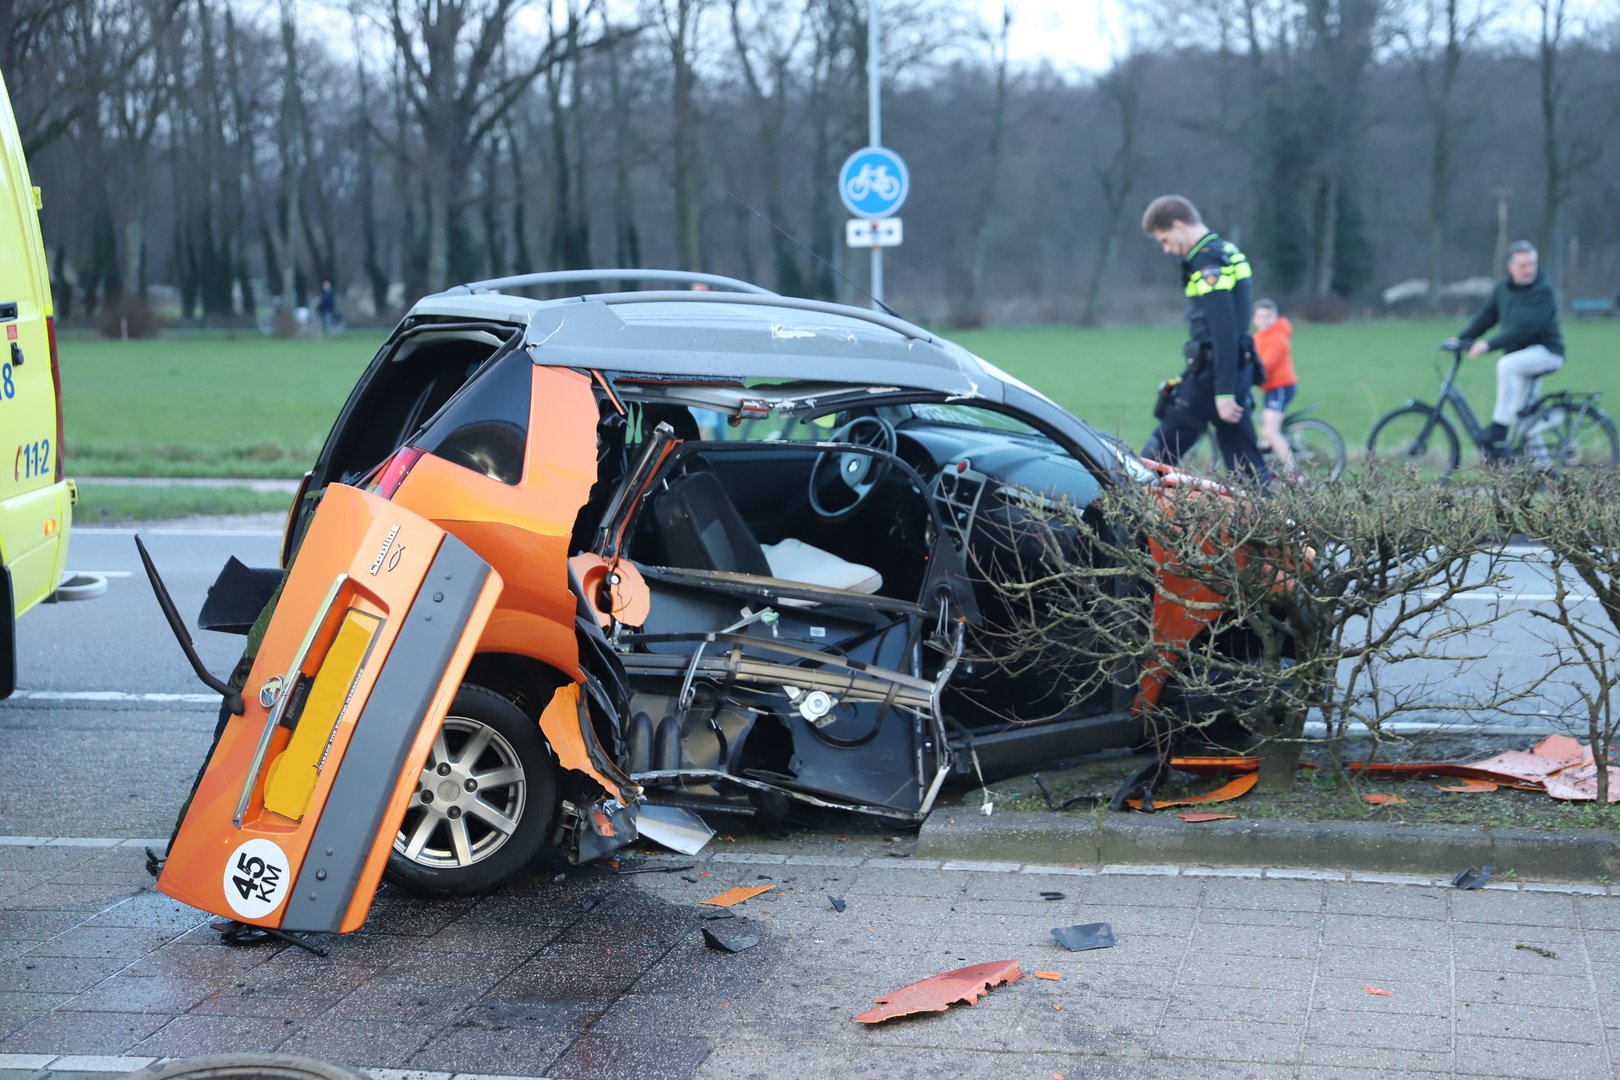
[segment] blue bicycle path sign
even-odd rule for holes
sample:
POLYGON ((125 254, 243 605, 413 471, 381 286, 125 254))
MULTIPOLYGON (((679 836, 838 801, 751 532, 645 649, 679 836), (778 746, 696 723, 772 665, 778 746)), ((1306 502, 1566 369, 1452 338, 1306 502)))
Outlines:
POLYGON ((868 146, 850 155, 841 167, 839 179, 839 194, 846 208, 857 218, 882 219, 895 214, 904 202, 909 190, 909 171, 899 155, 883 146, 868 146))

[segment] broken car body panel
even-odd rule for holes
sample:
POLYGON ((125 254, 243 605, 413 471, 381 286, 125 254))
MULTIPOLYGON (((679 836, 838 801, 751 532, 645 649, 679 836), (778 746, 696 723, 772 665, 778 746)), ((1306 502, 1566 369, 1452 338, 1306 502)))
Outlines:
POLYGON ((243 715, 228 720, 177 831, 158 884, 160 890, 193 906, 245 923, 287 930, 346 932, 362 924, 405 809, 451 698, 472 656, 476 635, 501 594, 501 579, 463 543, 411 512, 365 492, 339 485, 329 488, 284 587, 247 681, 243 715))

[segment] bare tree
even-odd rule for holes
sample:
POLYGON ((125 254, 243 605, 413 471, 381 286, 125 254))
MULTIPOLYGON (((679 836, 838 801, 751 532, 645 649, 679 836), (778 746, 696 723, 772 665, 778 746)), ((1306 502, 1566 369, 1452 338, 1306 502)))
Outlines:
MULTIPOLYGON (((1027 531, 999 556, 1013 565, 1000 573, 1010 617, 998 635, 997 661, 1018 671, 1039 668, 1064 672, 1074 701, 1094 692, 1101 679, 1137 679, 1137 707, 1168 736, 1230 720, 1258 742, 1263 786, 1280 791, 1292 783, 1307 718, 1319 710, 1329 729, 1334 754, 1354 723, 1388 738, 1385 722, 1406 712, 1432 709, 1431 677, 1408 675, 1415 661, 1464 667, 1473 661, 1466 639, 1498 614, 1452 603, 1458 595, 1502 581, 1504 536, 1491 494, 1447 489, 1396 473, 1368 473, 1353 485, 1282 485, 1263 496, 1232 495, 1209 482, 1189 480, 1105 491, 1090 507, 1056 507, 1036 494, 1025 501, 1027 531)), ((1491 686, 1458 707, 1496 708, 1531 689, 1491 686)))
POLYGON ((671 122, 673 221, 677 259, 683 269, 702 269, 704 261, 701 227, 700 113, 697 96, 699 51, 702 41, 702 21, 711 0, 647 0, 648 17, 665 46, 672 85, 671 122))
POLYGON ((1598 803, 1610 801, 1609 770, 1601 765, 1611 760, 1620 734, 1620 700, 1616 700, 1615 685, 1620 672, 1615 653, 1620 644, 1620 479, 1611 469, 1572 470, 1554 477, 1541 473, 1501 476, 1506 518, 1544 548, 1539 560, 1553 579, 1552 609, 1537 608, 1531 613, 1548 625, 1547 641, 1552 668, 1547 679, 1572 691, 1584 715, 1579 716, 1596 762, 1595 779, 1598 803))
POLYGON ((454 183, 459 164, 473 159, 481 143, 546 70, 559 61, 565 49, 563 40, 555 37, 524 50, 504 49, 520 0, 386 0, 386 20, 404 75, 402 90, 420 141, 398 147, 420 177, 425 208, 425 289, 438 290, 449 285, 454 218, 461 202, 454 183), (498 61, 503 57, 513 58, 505 68, 498 61))
POLYGON ((997 25, 986 28, 985 41, 990 55, 993 83, 988 129, 981 167, 980 184, 967 230, 967 287, 962 306, 953 321, 962 326, 978 326, 983 324, 992 227, 995 216, 1005 153, 1010 55, 1009 42, 1013 19, 1013 8, 1004 0, 997 25))
POLYGON ((1080 320, 1083 325, 1095 325, 1098 320, 1098 305, 1103 283, 1115 261, 1121 224, 1134 191, 1141 164, 1139 145, 1142 123, 1141 83, 1143 58, 1127 55, 1115 59, 1110 69, 1098 79, 1096 86, 1099 101, 1117 116, 1118 140, 1112 152, 1104 152, 1100 139, 1092 138, 1093 170, 1103 202, 1103 214, 1097 224, 1097 253, 1089 278, 1080 320))
POLYGON ((1541 248, 1548 253, 1547 268, 1555 284, 1565 283, 1565 208, 1573 181, 1600 158, 1603 135, 1594 140, 1571 138, 1572 93, 1570 67, 1573 58, 1572 39, 1577 32, 1576 19, 1567 0, 1535 0, 1539 24, 1536 65, 1542 126, 1543 198, 1541 248))
POLYGON ((789 295, 804 293, 807 279, 800 267, 800 255, 781 226, 789 219, 783 174, 788 167, 789 140, 789 114, 811 28, 810 0, 786 9, 765 0, 729 0, 731 39, 745 88, 751 101, 766 219, 774 226, 769 232, 775 288, 789 295))
POLYGON ((1405 19, 1395 27, 1395 39, 1408 55, 1415 71, 1429 125, 1428 272, 1430 303, 1439 304, 1439 287, 1445 279, 1446 230, 1450 215, 1453 187, 1460 165, 1458 146, 1463 130, 1478 118, 1472 110, 1459 109, 1457 98, 1464 57, 1488 28, 1496 14, 1488 0, 1425 0, 1404 10, 1405 19))

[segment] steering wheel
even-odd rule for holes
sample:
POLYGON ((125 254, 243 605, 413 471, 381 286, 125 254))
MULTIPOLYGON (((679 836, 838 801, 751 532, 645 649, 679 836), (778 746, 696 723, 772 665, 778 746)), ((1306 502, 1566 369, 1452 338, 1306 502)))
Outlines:
MULTIPOLYGON (((809 475, 809 501, 814 512, 824 520, 831 522, 847 519, 860 508, 889 472, 889 462, 870 453, 827 450, 818 455, 809 475), (850 501, 841 506, 829 507, 822 499, 822 488, 845 489, 853 495, 850 501), (839 483, 832 483, 829 475, 835 472, 839 483)), ((832 433, 830 441, 869 447, 884 454, 893 454, 897 447, 897 438, 893 425, 879 416, 855 418, 832 433)))

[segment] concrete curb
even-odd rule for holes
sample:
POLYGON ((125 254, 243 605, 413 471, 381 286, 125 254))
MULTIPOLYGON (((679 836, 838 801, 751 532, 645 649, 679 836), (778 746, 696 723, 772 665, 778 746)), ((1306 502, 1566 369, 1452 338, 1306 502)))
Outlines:
POLYGON ((1003 812, 991 816, 936 813, 920 828, 916 856, 936 860, 1006 860, 1063 865, 1144 864, 1194 866, 1299 867, 1329 870, 1449 876, 1468 867, 1492 863, 1499 875, 1511 870, 1518 879, 1593 883, 1620 879, 1620 833, 1604 830, 1492 830, 1453 826, 1404 826, 1355 822, 1305 822, 1237 820, 1191 824, 1172 815, 1003 812))

